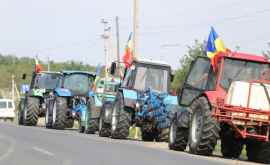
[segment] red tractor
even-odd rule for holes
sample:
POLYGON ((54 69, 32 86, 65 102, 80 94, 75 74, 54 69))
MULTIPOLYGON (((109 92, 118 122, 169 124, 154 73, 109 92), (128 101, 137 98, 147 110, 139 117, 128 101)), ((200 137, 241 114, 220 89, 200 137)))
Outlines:
POLYGON ((169 144, 169 148, 175 150, 184 151, 188 144, 190 153, 201 155, 211 155, 214 150, 219 137, 221 141, 221 151, 224 157, 231 158, 238 158, 245 144, 248 160, 263 163, 270 163, 270 144, 269 140, 270 122, 270 64, 264 56, 259 56, 235 52, 228 52, 226 53, 219 53, 215 58, 215 65, 211 64, 210 58, 198 56, 192 63, 189 72, 178 94, 178 101, 182 108, 182 110, 176 113, 174 118, 170 127, 169 144))

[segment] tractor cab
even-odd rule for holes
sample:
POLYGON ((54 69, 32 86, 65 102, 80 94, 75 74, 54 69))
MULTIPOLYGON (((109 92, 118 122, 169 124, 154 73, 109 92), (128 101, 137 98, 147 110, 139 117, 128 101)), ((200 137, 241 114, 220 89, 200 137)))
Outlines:
POLYGON ((270 69, 270 64, 264 57, 239 53, 233 53, 229 55, 221 54, 217 61, 215 72, 209 58, 201 56, 197 57, 191 64, 190 70, 187 77, 185 81, 182 85, 182 89, 178 95, 178 100, 180 105, 185 106, 190 105, 195 98, 204 93, 209 96, 210 102, 216 102, 218 97, 225 99, 226 96, 232 83, 238 81, 246 82, 257 81, 269 81, 270 69))
POLYGON ((132 89, 139 91, 144 91, 148 89, 151 89, 158 92, 163 93, 168 93, 171 77, 171 69, 169 65, 162 62, 157 61, 145 60, 141 60, 139 61, 134 61, 130 68, 126 69, 125 73, 124 78, 121 84, 121 87, 125 88, 132 89))
POLYGON ((61 79, 58 83, 58 88, 62 89, 66 89, 67 92, 67 90, 70 92, 70 96, 88 96, 89 91, 92 91, 93 83, 95 79, 95 75, 94 73, 79 71, 62 71, 63 75, 61 79))
POLYGON ((57 83, 59 80, 61 76, 61 73, 59 72, 51 72, 41 71, 43 72, 33 74, 33 75, 30 87, 30 95, 37 96, 41 96, 45 93, 48 93, 53 90, 57 87, 57 83))

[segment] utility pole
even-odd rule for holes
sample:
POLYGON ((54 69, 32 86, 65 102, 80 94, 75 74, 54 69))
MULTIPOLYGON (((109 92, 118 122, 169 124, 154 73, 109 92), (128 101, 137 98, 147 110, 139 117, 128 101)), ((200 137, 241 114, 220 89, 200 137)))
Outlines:
POLYGON ((108 27, 108 21, 107 21, 104 19, 102 19, 101 22, 104 26, 104 32, 101 36, 104 41, 104 47, 105 63, 105 79, 109 78, 108 77, 108 40, 110 36, 107 34, 109 34, 108 32, 110 31, 111 27, 108 27))
POLYGON ((120 69, 120 41, 119 37, 120 39, 119 32, 119 18, 120 17, 116 16, 116 21, 115 19, 116 23, 116 33, 117 47, 117 73, 119 73, 120 69))
POLYGON ((15 82, 14 78, 15 78, 14 74, 12 74, 12 92, 11 90, 12 94, 12 100, 15 100, 15 82))
POLYGON ((138 37, 139 21, 139 0, 133 0, 133 51, 134 59, 138 59, 139 58, 138 45, 138 37))

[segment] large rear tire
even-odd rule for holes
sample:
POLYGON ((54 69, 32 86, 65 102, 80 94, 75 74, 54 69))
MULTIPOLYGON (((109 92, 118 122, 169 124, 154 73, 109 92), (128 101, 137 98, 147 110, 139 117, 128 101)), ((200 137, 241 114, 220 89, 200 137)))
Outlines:
POLYGON ((88 100, 87 105, 88 113, 87 111, 86 120, 87 120, 86 124, 85 133, 88 134, 95 134, 96 131, 98 131, 98 119, 96 118, 92 118, 92 111, 94 111, 96 107, 95 106, 95 102, 93 97, 90 97, 88 100))
POLYGON ((207 98, 203 97, 200 97, 194 101, 193 102, 190 107, 192 111, 192 118, 189 133, 189 146, 190 152, 194 154, 205 155, 211 155, 217 143, 217 139, 219 138, 219 131, 220 129, 217 123, 211 114, 211 108, 207 98))
POLYGON ((21 99, 19 103, 19 108, 17 112, 17 116, 18 122, 19 125, 23 125, 24 123, 24 111, 25 99, 21 99))
POLYGON ((116 98, 116 102, 115 102, 112 115, 112 118, 111 127, 112 125, 111 134, 112 132, 111 137, 115 139, 125 139, 127 138, 129 134, 129 130, 131 118, 130 114, 125 110, 124 103, 124 99, 122 93, 119 93, 116 98))
POLYGON ((99 136, 102 137, 107 137, 111 136, 111 127, 110 123, 106 123, 105 120, 106 116, 110 116, 108 115, 111 114, 112 109, 113 111, 113 106, 112 102, 105 102, 102 107, 101 110, 100 116, 99 119, 99 136))
POLYGON ((26 99, 26 103, 24 107, 23 113, 24 113, 23 117, 23 121, 24 125, 29 126, 35 126, 37 125, 39 112, 40 102, 39 98, 35 97, 29 97, 26 99))
POLYGON ((243 147, 243 144, 241 140, 236 138, 235 137, 234 131, 229 128, 229 126, 225 125, 224 125, 221 130, 220 136, 221 138, 221 152, 223 156, 223 157, 228 158, 235 158, 235 159, 239 158, 240 155, 243 147))
POLYGON ((53 107, 52 113, 53 115, 53 127, 54 129, 58 129, 61 130, 66 128, 66 124, 68 119, 67 118, 67 109, 68 111, 67 99, 63 97, 56 97, 52 107, 53 107))
POLYGON ((169 134, 169 141, 168 146, 169 144, 169 149, 179 151, 184 151, 186 149, 188 142, 188 136, 189 130, 190 129, 181 127, 183 128, 177 126, 176 119, 174 119, 171 123, 169 134))
POLYGON ((270 162, 270 143, 268 142, 262 142, 255 140, 251 140, 246 143, 247 156, 249 161, 253 161, 258 163, 262 163, 269 164, 270 162))

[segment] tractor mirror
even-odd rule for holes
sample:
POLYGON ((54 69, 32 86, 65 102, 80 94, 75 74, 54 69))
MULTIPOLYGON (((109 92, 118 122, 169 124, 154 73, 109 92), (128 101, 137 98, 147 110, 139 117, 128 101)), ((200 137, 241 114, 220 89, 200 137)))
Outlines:
POLYGON ((22 79, 25 80, 27 76, 27 74, 25 72, 22 76, 22 79))
POLYGON ((112 62, 110 70, 110 74, 113 75, 115 74, 116 68, 116 63, 114 62, 112 62))

